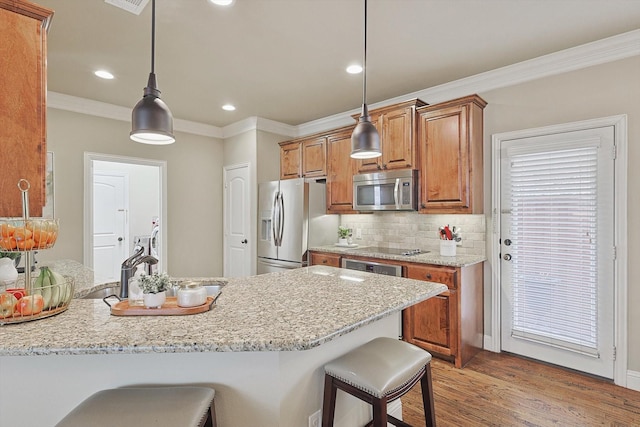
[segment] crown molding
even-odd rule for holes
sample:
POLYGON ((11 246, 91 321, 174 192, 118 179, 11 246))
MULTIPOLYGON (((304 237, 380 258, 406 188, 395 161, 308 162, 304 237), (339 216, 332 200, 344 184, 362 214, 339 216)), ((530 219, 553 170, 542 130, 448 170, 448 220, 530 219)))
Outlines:
MULTIPOLYGON (((546 77, 640 55, 640 29, 639 29, 518 63, 422 90, 389 99, 368 106, 370 110, 416 98, 432 104, 476 93, 480 93, 546 77)), ((359 107, 355 109, 294 126, 254 116, 226 126, 222 128, 205 124, 174 118, 174 129, 178 131, 216 138, 228 138, 252 130, 259 130, 290 137, 304 136, 353 124, 352 116, 360 111, 359 107)), ((130 121, 132 109, 54 92, 48 92, 47 107, 123 121, 130 121)))
MULTIPOLYGON (((56 92, 47 91, 47 108, 52 108, 84 114, 116 120, 130 122, 131 120, 131 108, 124 107, 84 98, 77 97, 56 92)), ((223 138, 223 132, 221 128, 201 123, 174 118, 174 131, 183 132, 203 136, 217 138, 223 138)))
POLYGON ((297 127, 279 122, 255 116, 250 117, 226 126, 222 129, 224 138, 232 137, 243 133, 249 131, 255 130, 268 132, 292 138, 298 136, 297 127))
MULTIPOLYGON (((433 104, 475 93, 479 93, 510 86, 546 77, 640 55, 640 30, 635 30, 596 41, 493 70, 415 92, 389 99, 368 106, 370 110, 402 102, 408 99, 418 98, 428 103, 433 104)), ((302 136, 316 133, 348 125, 353 123, 351 115, 359 113, 360 107, 352 110, 298 125, 298 134, 302 136)))

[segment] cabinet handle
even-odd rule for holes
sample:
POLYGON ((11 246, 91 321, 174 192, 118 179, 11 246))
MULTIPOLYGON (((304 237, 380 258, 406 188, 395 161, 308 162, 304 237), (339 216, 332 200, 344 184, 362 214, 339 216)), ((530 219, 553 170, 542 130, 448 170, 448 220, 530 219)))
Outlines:
POLYGON ((328 263, 327 262, 326 258, 325 260, 322 260, 323 265, 324 264, 328 263))
POLYGON ((432 277, 433 276, 429 273, 427 273, 426 276, 427 279, 431 279, 432 277))
POLYGON ((426 204, 425 203, 421 203, 421 208, 426 208, 426 204))

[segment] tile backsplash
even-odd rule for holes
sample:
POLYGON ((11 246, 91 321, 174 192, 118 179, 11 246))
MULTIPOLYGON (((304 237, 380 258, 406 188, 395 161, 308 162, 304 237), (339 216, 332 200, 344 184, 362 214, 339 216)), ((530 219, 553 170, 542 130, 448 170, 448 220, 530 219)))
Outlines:
POLYGON ((382 213, 346 215, 341 215, 341 225, 353 230, 353 242, 362 245, 374 245, 386 247, 428 250, 439 250, 439 241, 438 233, 439 227, 447 224, 451 227, 455 226, 461 230, 460 234, 462 238, 461 244, 457 248, 458 254, 485 255, 485 247, 486 222, 484 214, 464 215, 457 214, 447 215, 427 215, 414 212, 386 212, 382 213), (361 239, 358 239, 358 229, 361 234, 361 239))

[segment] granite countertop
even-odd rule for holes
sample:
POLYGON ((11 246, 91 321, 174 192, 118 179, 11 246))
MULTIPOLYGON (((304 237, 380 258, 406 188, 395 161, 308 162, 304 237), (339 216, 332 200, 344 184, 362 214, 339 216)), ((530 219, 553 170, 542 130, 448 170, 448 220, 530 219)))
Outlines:
POLYGON ((433 250, 416 255, 410 256, 396 255, 380 253, 375 246, 362 246, 351 248, 332 245, 325 246, 313 247, 309 249, 311 251, 333 253, 345 256, 358 256, 407 262, 423 264, 428 264, 458 267, 464 267, 486 261, 486 256, 482 255, 458 255, 453 257, 445 256, 441 256, 438 249, 433 250))
POLYGON ((309 349, 447 290, 445 285, 434 283, 322 266, 313 266, 288 271, 241 278, 229 278, 213 310, 204 313, 181 316, 111 316, 109 307, 101 300, 74 299, 66 311, 53 317, 25 323, 0 326, 0 355, 101 354, 169 352, 285 351, 309 349))

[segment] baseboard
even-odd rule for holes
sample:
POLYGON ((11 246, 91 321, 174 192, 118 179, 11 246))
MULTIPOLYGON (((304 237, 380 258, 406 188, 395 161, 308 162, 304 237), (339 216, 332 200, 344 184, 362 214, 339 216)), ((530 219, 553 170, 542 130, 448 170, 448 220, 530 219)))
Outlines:
POLYGON ((638 391, 640 391, 640 372, 627 370, 627 388, 638 391))

